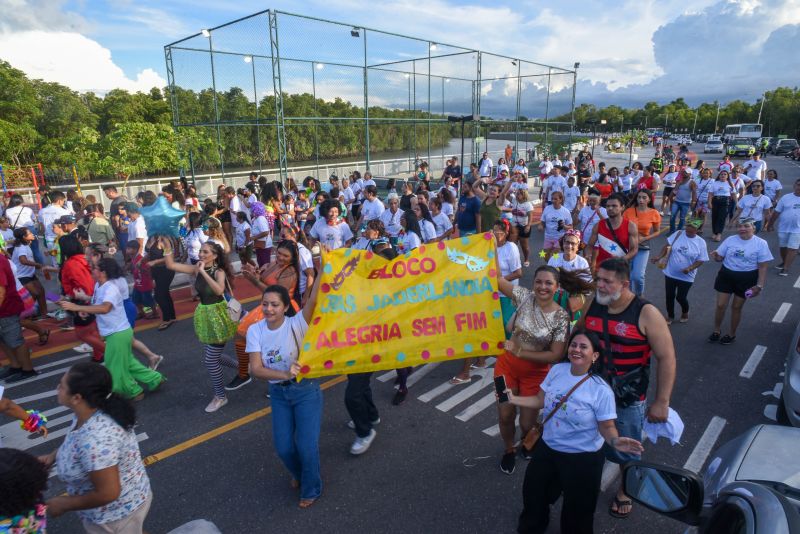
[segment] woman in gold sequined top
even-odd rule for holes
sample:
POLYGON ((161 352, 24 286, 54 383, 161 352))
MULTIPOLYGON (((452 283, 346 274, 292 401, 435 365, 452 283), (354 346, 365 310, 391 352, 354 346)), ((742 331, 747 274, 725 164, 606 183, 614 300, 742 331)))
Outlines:
MULTIPOLYGON (((556 363, 563 358, 569 331, 570 316, 553 298, 559 284, 559 273, 556 268, 541 265, 535 272, 532 290, 521 286, 516 286, 498 275, 498 286, 501 293, 511 298, 517 310, 516 315, 509 323, 512 328, 511 339, 506 342, 505 351, 498 357, 493 376, 503 376, 507 387, 516 395, 537 395, 551 364, 556 363)), ((517 407, 508 403, 498 404, 500 433, 505 445, 505 451, 500 463, 501 470, 508 474, 513 473, 515 462, 515 441, 517 407)), ((538 409, 519 407, 519 422, 522 438, 531 429, 538 416, 538 409)), ((520 454, 529 458, 530 452, 520 445, 520 454)))

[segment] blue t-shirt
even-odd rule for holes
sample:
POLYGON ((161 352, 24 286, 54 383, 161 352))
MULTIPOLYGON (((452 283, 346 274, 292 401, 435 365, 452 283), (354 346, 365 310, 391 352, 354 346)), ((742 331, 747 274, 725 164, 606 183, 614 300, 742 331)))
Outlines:
POLYGON ((477 231, 475 215, 479 213, 481 204, 480 200, 476 197, 467 197, 462 195, 459 199, 458 203, 457 220, 457 226, 460 232, 473 232, 477 231))

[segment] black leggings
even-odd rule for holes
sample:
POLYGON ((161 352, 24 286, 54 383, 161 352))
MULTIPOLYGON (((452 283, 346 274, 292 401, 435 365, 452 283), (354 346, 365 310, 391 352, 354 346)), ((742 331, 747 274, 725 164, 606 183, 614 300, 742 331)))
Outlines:
POLYGON ((670 319, 674 319, 674 301, 677 300, 681 307, 682 315, 687 315, 689 311, 688 293, 693 283, 687 281, 675 279, 665 275, 665 282, 666 304, 667 314, 670 319))
POLYGON ((541 437, 534 447, 525 475, 523 486, 523 510, 519 518, 518 529, 519 534, 544 533, 548 528, 550 508, 560 495, 564 496, 561 513, 560 531, 565 533, 580 534, 593 533, 593 519, 601 483, 602 471, 605 460, 602 448, 596 452, 566 453, 550 449, 541 437))
POLYGON ((725 228, 728 214, 728 204, 730 199, 726 197, 714 197, 712 200, 711 211, 712 209, 712 232, 715 234, 722 234, 725 228))
POLYGON ((154 295, 156 302, 161 310, 162 322, 171 321, 176 319, 174 304, 170 292, 170 285, 174 278, 175 272, 163 266, 157 266, 151 269, 151 274, 155 284, 154 295))

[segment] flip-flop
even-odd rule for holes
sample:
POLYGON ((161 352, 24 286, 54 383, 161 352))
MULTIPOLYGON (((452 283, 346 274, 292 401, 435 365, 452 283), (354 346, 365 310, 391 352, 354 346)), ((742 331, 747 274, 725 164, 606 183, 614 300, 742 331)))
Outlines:
POLYGON ((50 330, 45 330, 45 331, 39 334, 38 337, 38 345, 42 346, 47 344, 48 340, 49 340, 50 330))
POLYGON ((471 382, 471 378, 467 378, 467 379, 456 376, 452 377, 449 382, 452 385, 460 385, 464 384, 469 383, 471 382))
POLYGON ((163 331, 169 328, 175 322, 173 321, 167 321, 169 322, 165 322, 159 325, 158 329, 159 331, 163 331))
POLYGON ((150 364, 150 369, 155 371, 162 362, 163 362, 164 358, 162 355, 157 355, 155 361, 155 363, 150 364))
POLYGON ((317 498, 312 498, 314 499, 300 499, 299 505, 297 506, 302 509, 306 509, 312 506, 317 500, 317 498))
POLYGON ((618 519, 623 519, 627 518, 630 514, 632 510, 632 501, 627 499, 620 500, 615 496, 608 510, 610 515, 618 519), (619 512, 619 508, 623 506, 630 506, 631 508, 627 513, 623 513, 619 512), (614 505, 618 506, 616 511, 612 509, 613 504, 614 505))

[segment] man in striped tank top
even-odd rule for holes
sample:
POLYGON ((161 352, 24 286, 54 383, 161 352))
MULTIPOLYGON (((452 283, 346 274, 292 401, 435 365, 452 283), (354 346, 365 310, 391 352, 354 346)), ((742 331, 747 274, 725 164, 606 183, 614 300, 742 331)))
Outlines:
MULTIPOLYGON (((613 387, 617 408, 616 425, 620 436, 641 440, 644 417, 653 422, 667 421, 669 404, 675 378, 676 364, 674 344, 666 321, 656 307, 630 291, 630 266, 623 258, 611 258, 601 262, 595 277, 597 288, 595 296, 584 306, 582 318, 576 326, 597 333, 602 346, 603 376, 613 387), (657 361, 656 387, 651 402, 645 403, 650 375, 650 360, 652 355, 657 361)), ((609 510, 612 517, 625 518, 631 511, 631 499, 623 492, 621 483, 609 510)), ((639 456, 620 453, 606 448, 606 456, 609 461, 621 465, 639 456)))

